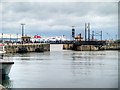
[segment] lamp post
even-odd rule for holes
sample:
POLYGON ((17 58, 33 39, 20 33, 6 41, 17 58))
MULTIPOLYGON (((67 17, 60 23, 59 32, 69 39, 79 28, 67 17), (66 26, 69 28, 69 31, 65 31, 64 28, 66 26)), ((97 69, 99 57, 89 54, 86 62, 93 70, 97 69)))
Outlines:
POLYGON ((11 42, 11 33, 10 35, 10 44, 11 42))
POLYGON ((86 35, 87 33, 87 24, 85 22, 85 41, 87 41, 86 35))
POLYGON ((2 44, 3 42, 3 32, 2 34, 2 44))
POLYGON ((118 40, 117 35, 116 33, 116 42, 118 40))
POLYGON ((16 45, 18 41, 18 34, 17 32, 17 36, 16 45))
POLYGON ((18 32, 17 34, 17 42, 18 40, 18 32))
MULTIPOLYGON (((24 25, 26 25, 22 23, 21 25, 22 27, 22 38, 24 35, 24 25)), ((23 41, 22 39, 22 43, 23 45, 23 41)))
POLYGON ((101 39, 102 42, 102 35, 103 37, 102 32, 103 31, 100 31, 101 35, 100 33, 101 39))
POLYGON ((24 36, 24 25, 26 25, 22 23, 21 25, 22 27, 22 36, 24 36))

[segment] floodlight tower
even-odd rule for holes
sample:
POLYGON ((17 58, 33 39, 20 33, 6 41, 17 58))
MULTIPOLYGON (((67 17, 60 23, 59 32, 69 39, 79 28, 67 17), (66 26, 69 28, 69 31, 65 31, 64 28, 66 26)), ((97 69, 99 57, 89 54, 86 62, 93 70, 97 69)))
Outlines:
POLYGON ((75 34, 75 30, 73 25, 72 28, 72 37, 74 41, 75 34))
POLYGON ((88 41, 90 41, 90 23, 88 23, 88 41))
POLYGON ((86 38, 87 32, 87 24, 85 22, 85 41, 87 41, 87 36, 86 38))

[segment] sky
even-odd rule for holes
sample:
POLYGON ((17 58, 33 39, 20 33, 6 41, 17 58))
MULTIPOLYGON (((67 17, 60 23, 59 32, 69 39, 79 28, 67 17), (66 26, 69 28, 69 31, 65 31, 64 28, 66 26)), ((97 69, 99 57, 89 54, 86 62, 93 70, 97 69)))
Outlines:
MULTIPOLYGON (((32 36, 37 34, 45 37, 54 36, 60 36, 64 35, 68 38, 71 38, 71 32, 72 26, 75 26, 76 34, 76 35, 80 33, 81 33, 84 38, 84 29, 85 23, 90 23, 91 27, 91 32, 94 31, 97 33, 99 33, 102 29, 103 33, 103 39, 116 39, 116 35, 118 34, 118 3, 116 2, 106 2, 77 2, 79 1, 73 2, 34 2, 31 0, 30 1, 32 2, 27 2, 21 1, 21 2, 18 0, 20 2, 14 2, 14 0, 10 1, 4 0, 4 2, 0 3, 0 8, 1 6, 0 12, 2 15, 0 18, 1 19, 0 21, 1 25, 0 26, 1 28, 0 33, 11 34, 17 34, 15 33, 21 34, 21 23, 23 23, 25 24, 24 28, 25 30, 25 34, 30 35, 32 36)), ((99 36, 97 36, 95 37, 99 39, 99 36)))

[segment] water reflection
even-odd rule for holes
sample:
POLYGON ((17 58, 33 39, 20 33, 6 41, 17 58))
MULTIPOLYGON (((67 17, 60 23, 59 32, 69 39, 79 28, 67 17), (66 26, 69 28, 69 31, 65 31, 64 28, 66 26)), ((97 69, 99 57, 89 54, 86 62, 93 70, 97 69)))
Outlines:
POLYGON ((81 56, 81 54, 79 54, 79 57, 76 53, 72 53, 72 55, 71 55, 73 62, 72 60, 71 68, 73 75, 76 75, 74 76, 79 75, 85 75, 89 73, 90 71, 91 70, 87 70, 90 68, 86 68, 84 67, 88 67, 87 66, 92 64, 93 63, 87 61, 90 61, 90 57, 88 57, 86 58, 81 56), (85 61, 84 62, 82 61, 84 58, 85 61))
MULTIPOLYGON (((18 58, 15 59, 20 60, 30 60, 29 56, 30 58, 30 53, 22 53, 24 54, 20 53, 22 54, 17 54, 17 56, 18 58), (22 58, 19 58, 20 57, 22 58)), ((16 56, 12 56, 15 57, 16 57, 16 56)))
POLYGON ((28 61, 32 61, 32 60, 47 60, 47 57, 49 57, 50 56, 50 52, 43 52, 43 53, 26 53, 26 54, 17 54, 15 56, 13 56, 14 57, 14 60, 28 60, 28 61), (46 57, 46 56, 48 56, 46 57))
POLYGON ((72 52, 74 53, 70 53, 72 54, 70 55, 72 59, 71 70, 73 71, 70 71, 74 74, 72 75, 88 75, 92 73, 96 68, 100 68, 103 69, 101 68, 104 64, 103 61, 104 60, 100 59, 104 57, 102 56, 106 54, 101 54, 104 52, 100 53, 89 52, 83 53, 85 52, 78 52, 80 53, 76 52, 72 52), (97 56, 97 60, 96 58, 97 56))

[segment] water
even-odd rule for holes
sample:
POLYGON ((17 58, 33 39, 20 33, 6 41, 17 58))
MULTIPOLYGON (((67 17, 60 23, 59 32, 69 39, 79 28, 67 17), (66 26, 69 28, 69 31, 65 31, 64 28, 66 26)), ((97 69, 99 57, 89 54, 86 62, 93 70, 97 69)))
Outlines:
POLYGON ((13 88, 117 88, 118 86, 118 51, 76 51, 66 50, 62 50, 62 45, 51 45, 51 50, 50 52, 38 53, 17 54, 11 55, 10 54, 5 58, 9 58, 9 59, 14 61, 15 63, 12 67, 8 79, 7 79, 3 81, 3 85, 6 87, 13 88))

